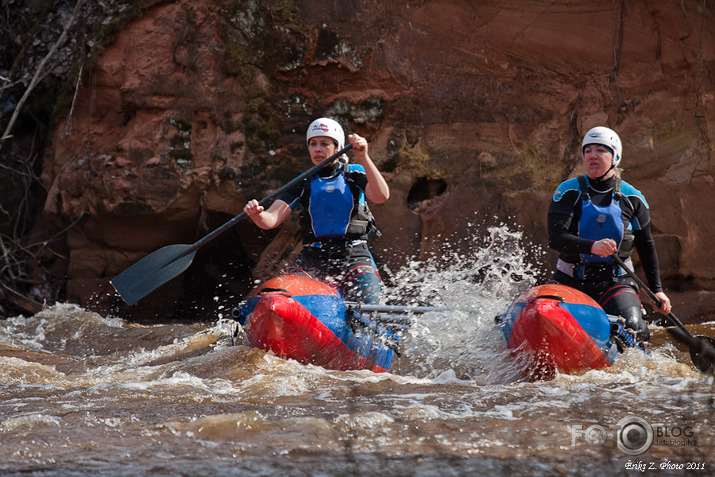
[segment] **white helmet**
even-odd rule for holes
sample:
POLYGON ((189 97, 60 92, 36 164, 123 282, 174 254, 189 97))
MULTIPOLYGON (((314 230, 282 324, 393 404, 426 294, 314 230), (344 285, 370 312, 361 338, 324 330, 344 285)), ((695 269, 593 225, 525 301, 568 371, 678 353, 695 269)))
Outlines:
POLYGON ((612 151, 613 157, 613 167, 617 167, 621 160, 622 154, 622 144, 618 135, 612 130, 606 127, 599 126, 591 129, 584 136, 582 143, 582 153, 587 145, 594 144, 602 145, 607 147, 612 151))
POLYGON ((336 141, 338 150, 343 149, 345 141, 345 135, 343 129, 337 121, 329 118, 320 118, 315 120, 309 125, 306 136, 306 141, 309 142, 311 138, 318 136, 324 136, 332 138, 336 141))

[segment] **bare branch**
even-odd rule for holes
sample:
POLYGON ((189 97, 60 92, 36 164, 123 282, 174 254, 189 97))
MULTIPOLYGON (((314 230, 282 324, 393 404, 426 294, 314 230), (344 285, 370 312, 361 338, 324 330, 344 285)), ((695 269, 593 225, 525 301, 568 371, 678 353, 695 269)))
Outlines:
POLYGON ((65 136, 71 135, 71 129, 72 119, 77 97, 81 83, 82 74, 84 66, 84 61, 80 65, 79 72, 77 76, 77 80, 73 97, 70 110, 68 114, 65 122, 65 126, 63 132, 65 136))
POLYGON ((64 27, 61 35, 40 63, 33 77, 19 102, 18 103, 8 124, 0 140, 0 149, 6 140, 11 137, 11 132, 22 108, 22 107, 33 90, 44 76, 43 72, 46 64, 52 58, 59 47, 63 43, 72 24, 77 17, 84 0, 78 0, 71 17, 64 27))

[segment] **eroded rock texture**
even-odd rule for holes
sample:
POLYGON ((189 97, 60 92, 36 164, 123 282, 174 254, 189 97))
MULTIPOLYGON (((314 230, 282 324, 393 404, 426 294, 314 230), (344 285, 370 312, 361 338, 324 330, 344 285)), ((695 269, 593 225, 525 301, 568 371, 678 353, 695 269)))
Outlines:
MULTIPOLYGON (((304 129, 315 116, 330 115, 371 141, 371 152, 392 188, 391 200, 373 208, 383 234, 372 246, 379 262, 398 268, 406 256, 427 257, 447 236, 467 249, 478 229, 503 220, 523 229, 525 239, 546 248, 545 212, 557 183, 580 171, 580 139, 588 127, 605 124, 617 130, 624 141, 623 177, 641 190, 650 202, 664 279, 682 316, 713 315, 715 282, 713 152, 715 45, 713 7, 701 1, 663 2, 449 1, 208 1, 185 0, 157 3, 124 27, 83 79, 70 114, 60 117, 51 150, 46 156, 43 176, 49 192, 44 214, 66 225, 86 213, 85 221, 69 231, 68 298, 87 305, 120 306, 107 281, 145 255, 167 244, 192 243, 240 212, 247 199, 263 197, 310 166, 304 146, 304 129)), ((250 284, 244 278, 265 279, 298 250, 295 222, 266 233, 244 221, 200 251, 189 271, 131 311, 190 317, 191 301, 243 294, 250 284)))

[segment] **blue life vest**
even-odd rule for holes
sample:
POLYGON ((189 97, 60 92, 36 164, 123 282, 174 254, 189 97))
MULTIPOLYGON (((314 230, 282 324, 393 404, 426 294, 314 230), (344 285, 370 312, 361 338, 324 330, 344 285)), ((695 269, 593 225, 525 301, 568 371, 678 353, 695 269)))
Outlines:
POLYGON ((344 164, 340 168, 338 174, 330 178, 323 178, 316 174, 309 179, 309 200, 305 212, 309 219, 308 223, 304 223, 303 227, 309 227, 309 238, 304 236, 310 241, 314 239, 344 237, 348 239, 365 238, 370 231, 374 229, 374 221, 367 205, 364 191, 346 177, 346 173, 353 168, 361 168, 361 166, 344 164))
MULTIPOLYGON (((620 247, 624 234, 624 229, 620 201, 621 197, 620 192, 621 179, 617 178, 614 187, 612 199, 609 205, 602 207, 593 203, 588 193, 588 187, 585 176, 580 176, 579 180, 582 196, 581 216, 579 220, 578 237, 597 241, 606 238, 612 238, 620 247)), ((581 263, 608 263, 614 261, 611 256, 603 257, 593 254, 581 254, 581 263)))
POLYGON ((343 174, 339 173, 336 177, 325 179, 316 175, 311 180, 308 212, 310 216, 312 225, 312 231, 315 237, 333 237, 345 235, 352 215, 354 201, 352 192, 343 174))

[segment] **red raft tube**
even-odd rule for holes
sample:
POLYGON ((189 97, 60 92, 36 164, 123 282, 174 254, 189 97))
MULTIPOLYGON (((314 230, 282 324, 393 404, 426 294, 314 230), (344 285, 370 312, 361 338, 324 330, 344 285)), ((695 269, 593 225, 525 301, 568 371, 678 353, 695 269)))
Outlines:
POLYGON ((601 369, 611 365, 620 352, 611 333, 621 327, 611 322, 603 309, 590 297, 573 288, 557 284, 547 284, 534 287, 517 298, 503 315, 497 317, 512 354, 525 369, 528 376, 536 380, 553 379, 557 371, 564 374, 573 374, 593 369, 601 369))
POLYGON ((288 274, 276 277, 265 282, 256 289, 239 309, 234 309, 234 315, 245 329, 249 343, 253 346, 273 353, 283 359, 292 359, 304 364, 312 364, 335 370, 370 370, 376 372, 387 372, 391 369, 397 350, 398 337, 390 331, 383 329, 346 306, 340 294, 329 285, 306 276, 288 274))

